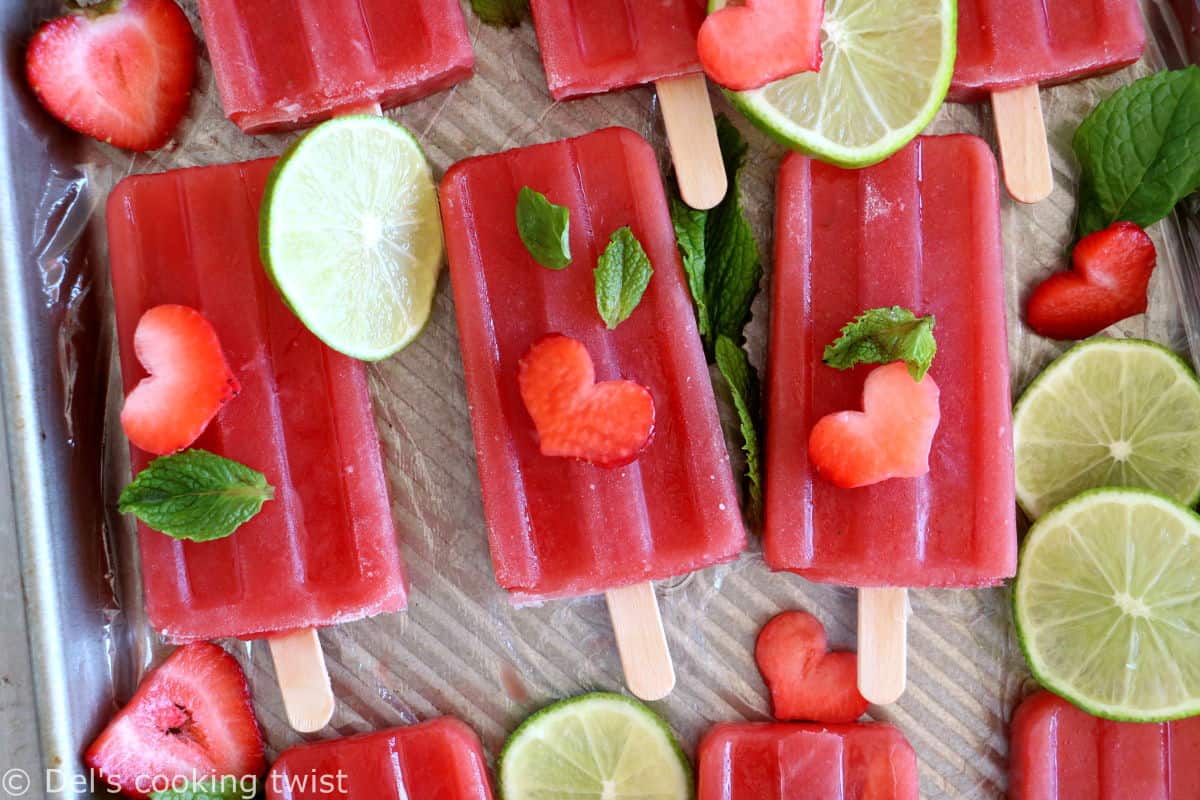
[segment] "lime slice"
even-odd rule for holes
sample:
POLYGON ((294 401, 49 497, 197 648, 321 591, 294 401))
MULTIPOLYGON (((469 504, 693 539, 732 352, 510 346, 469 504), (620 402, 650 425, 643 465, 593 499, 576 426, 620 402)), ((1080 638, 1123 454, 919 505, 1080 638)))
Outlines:
POLYGON ((691 766, 665 721, 643 704, 618 694, 594 693, 556 703, 528 718, 507 741, 498 763, 500 793, 504 800, 687 800, 693 796, 691 766))
POLYGON ((286 302, 313 333, 334 349, 362 360, 380 360, 402 349, 420 333, 429 318, 445 249, 437 197, 431 169, 416 141, 404 127, 378 116, 347 116, 324 123, 300 139, 280 160, 270 175, 262 208, 260 236, 263 262, 286 302))
MULTIPOLYGON (((906 145, 924 129, 942 104, 950 85, 956 56, 957 0, 828 0, 822 27, 823 65, 819 72, 801 73, 748 92, 726 92, 735 106, 760 128, 789 147, 842 167, 857 168, 880 162, 906 145)), ((709 13, 727 5, 730 0, 709 0, 709 13)))
POLYGON ((1165 497, 1142 489, 1101 489, 1085 493, 1048 513, 1032 527, 1023 547, 1014 596, 1015 620, 1020 641, 1034 675, 1047 687, 1092 714, 1111 719, 1148 722, 1186 717, 1200 713, 1200 516, 1165 497))
POLYGON ((1083 491, 1106 486, 1152 489, 1190 507, 1200 499, 1200 382, 1186 364, 1169 350, 1150 341, 1098 339, 1079 344, 1051 364, 1029 387, 1016 406, 1014 417, 1017 499, 1032 519, 1083 491))

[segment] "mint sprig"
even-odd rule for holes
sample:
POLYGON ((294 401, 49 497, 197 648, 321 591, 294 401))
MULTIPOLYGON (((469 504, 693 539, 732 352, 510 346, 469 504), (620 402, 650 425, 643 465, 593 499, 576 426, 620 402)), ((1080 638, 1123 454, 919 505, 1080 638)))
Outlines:
POLYGON ((868 310, 842 328, 840 337, 824 350, 824 364, 840 370, 849 369, 858 364, 869 363, 883 364, 899 361, 905 361, 914 380, 921 381, 928 371, 937 352, 937 345, 934 337, 935 317, 931 316, 918 317, 906 308, 895 306, 868 310))
POLYGON ((239 527, 259 513, 264 503, 274 498, 274 488, 268 484, 263 474, 237 462, 203 450, 194 449, 155 459, 121 492, 118 509, 123 513, 131 513, 151 528, 178 539, 208 541, 228 537, 239 527))
POLYGON ((744 349, 745 331, 764 271, 756 239, 741 202, 740 175, 749 147, 739 131, 725 115, 715 118, 729 189, 724 200, 710 211, 695 211, 684 203, 675 184, 670 199, 671 214, 688 284, 696 308, 698 328, 711 364, 715 362, 730 390, 738 419, 746 465, 748 517, 761 519, 763 498, 763 467, 761 451, 761 421, 758 376, 744 349))
POLYGON ((529 0, 471 0, 471 5, 474 12, 485 24, 495 27, 511 28, 520 25, 522 21, 529 16, 529 0))
POLYGON ((721 335, 716 340, 715 355, 718 368, 730 389, 734 406, 738 416, 744 457, 746 462, 746 476, 752 513, 757 517, 763 506, 764 491, 759 433, 761 422, 759 410, 760 406, 760 390, 758 377, 745 350, 728 337, 721 335))
POLYGON ((516 222, 520 238, 530 254, 541 266, 554 270, 561 270, 571 264, 569 212, 568 207, 551 203, 545 195, 526 186, 519 191, 516 209, 516 222))
POLYGON ((154 792, 150 796, 152 800, 238 800, 256 795, 252 788, 244 786, 238 778, 230 776, 218 779, 208 779, 193 783, 183 788, 171 788, 154 792))
POLYGON ((1200 68, 1193 66, 1183 70, 1160 72, 1130 84, 1100 103, 1078 128, 1072 146, 1081 166, 1080 203, 1077 233, 1080 238, 1119 221, 1129 221, 1145 227, 1164 218, 1184 198, 1200 187, 1200 68))
POLYGON ((612 330, 629 317, 640 302, 653 274, 652 265, 642 246, 630 228, 625 226, 612 233, 609 244, 599 259, 594 275, 598 310, 608 329, 612 330))

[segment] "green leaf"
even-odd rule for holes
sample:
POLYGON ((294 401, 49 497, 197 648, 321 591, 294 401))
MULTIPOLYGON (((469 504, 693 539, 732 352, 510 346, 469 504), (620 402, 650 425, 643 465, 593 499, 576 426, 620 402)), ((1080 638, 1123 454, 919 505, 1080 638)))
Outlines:
POLYGON ((185 788, 159 791, 151 793, 151 800, 238 800, 255 795, 256 779, 248 778, 246 786, 237 777, 227 776, 219 779, 209 779, 193 783, 185 788))
POLYGON ((670 200, 670 208, 672 219, 689 289, 695 304, 697 312, 699 332, 706 341, 711 329, 711 324, 707 304, 707 294, 705 278, 706 264, 706 225, 709 212, 693 209, 680 199, 677 193, 672 193, 670 200))
POLYGON ((1105 228, 1117 221, 1129 221, 1145 227, 1165 217, 1185 197, 1200 187, 1200 68, 1193 66, 1183 70, 1158 72, 1121 89, 1099 104, 1078 128, 1072 145, 1081 166, 1080 207, 1077 231, 1079 238, 1105 228))
POLYGON ((905 361, 913 378, 920 382, 930 367, 938 348, 934 336, 935 320, 933 316, 917 317, 909 310, 896 306, 866 311, 842 329, 840 338, 824 350, 824 363, 836 369, 848 369, 860 363, 884 364, 899 361, 905 361))
POLYGON ((528 0, 471 0, 471 5, 474 12, 484 23, 494 27, 516 27, 529 16, 529 5, 528 0))
POLYGON ((747 468, 746 477, 750 502, 748 515, 755 520, 761 519, 763 507, 763 479, 762 456, 760 450, 760 396, 758 375, 751 364, 746 351, 729 337, 721 335, 716 338, 715 353, 717 366, 729 386, 739 422, 747 468))
POLYGON ((206 541, 227 537, 259 512, 264 502, 273 499, 274 491, 263 474, 239 463, 202 450, 194 449, 177 454, 157 458, 121 492, 118 509, 123 513, 131 513, 151 528, 178 539, 206 541))
POLYGON ((549 201, 545 195, 526 186, 520 190, 516 209, 516 219, 519 235, 529 253, 540 265, 553 270, 560 270, 568 266, 572 260, 570 245, 569 209, 565 206, 557 205, 549 201))
POLYGON ((729 183, 729 191, 720 204, 710 211, 697 211, 688 207, 679 197, 677 187, 673 187, 671 202, 672 216, 688 282, 697 311, 700 331, 711 359, 717 336, 725 335, 740 345, 744 340, 743 331, 751 316, 751 309, 763 275, 763 266, 756 239, 741 203, 739 174, 748 153, 749 146, 736 127, 722 114, 716 118, 717 131, 729 183))
POLYGON ((597 267, 594 272, 598 310, 608 329, 612 330, 629 317, 640 302, 653 273, 652 265, 642 246, 629 227, 622 227, 612 234, 609 244, 599 259, 597 267))

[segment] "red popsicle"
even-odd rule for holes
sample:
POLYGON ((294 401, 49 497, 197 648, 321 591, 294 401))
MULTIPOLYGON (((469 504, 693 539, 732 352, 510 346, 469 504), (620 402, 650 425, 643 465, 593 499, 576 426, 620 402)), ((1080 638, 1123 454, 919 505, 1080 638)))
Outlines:
POLYGON ((841 725, 758 723, 726 724, 715 725, 699 746, 699 779, 698 800, 797 800, 802 797, 823 800, 916 800, 920 796, 916 754, 901 732, 887 724, 855 724, 841 725))
POLYGON ((469 727, 453 718, 445 717, 414 726, 398 728, 343 739, 300 745, 284 752, 268 774, 266 787, 268 800, 349 800, 354 797, 378 800, 492 800, 487 767, 478 737, 469 727))
POLYGON ((1075 800, 1085 798, 1128 798, 1132 800, 1189 800, 1200 796, 1200 717, 1165 723, 1121 723, 1093 717, 1050 692, 1040 692, 1023 701, 1012 720, 1012 751, 1010 773, 1010 797, 1014 800, 1075 800))
POLYGON ((253 133, 304 126, 373 104, 385 109, 413 101, 449 87, 471 76, 475 60, 459 0, 200 0, 200 10, 207 44, 225 112, 244 132, 253 133))

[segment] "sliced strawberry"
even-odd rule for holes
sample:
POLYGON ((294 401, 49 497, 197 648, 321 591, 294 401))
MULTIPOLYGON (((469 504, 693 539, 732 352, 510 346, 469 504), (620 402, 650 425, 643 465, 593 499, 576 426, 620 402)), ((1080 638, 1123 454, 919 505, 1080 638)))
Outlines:
POLYGON ((139 321, 134 337, 135 352, 149 375, 139 383, 127 397, 121 415, 121 422, 130 441, 141 449, 154 454, 169 454, 186 448, 196 440, 225 403, 240 391, 240 386, 227 363, 215 330, 205 317, 188 306, 164 305, 147 310, 139 321))
POLYGON ((85 763, 126 797, 146 798, 157 785, 161 789, 175 777, 193 781, 215 776, 259 776, 265 769, 263 742, 245 676, 237 661, 219 646, 209 643, 193 643, 177 649, 165 662, 146 677, 127 706, 109 724, 84 754, 85 763))
POLYGON ((1029 325, 1041 335, 1054 339, 1083 339, 1098 333, 1110 325, 1146 311, 1149 280, 1156 264, 1156 248, 1147 233, 1132 222, 1118 222, 1106 229, 1082 238, 1073 251, 1073 270, 1053 274, 1033 292, 1027 304, 1026 316, 1029 325))
POLYGON ((793 611, 779 614, 767 623, 759 634, 755 653, 757 664, 771 693, 775 717, 782 720, 811 721, 831 724, 854 722, 866 712, 868 704, 857 689, 857 655, 852 652, 828 652, 824 627, 816 618, 805 612, 793 611))
POLYGON ((894 478, 918 477, 929 472, 928 460, 933 438, 940 422, 939 389, 929 374, 917 383, 903 362, 895 362, 874 369, 867 377, 864 387, 864 411, 838 411, 819 420, 810 434, 809 457, 819 474, 840 488, 855 488, 894 478))
POLYGON ((773 81, 802 72, 819 70, 822 62, 821 27, 825 0, 746 0, 742 5, 729 4, 709 15, 700 29, 698 41, 699 59, 706 73, 718 84, 736 91, 757 89, 773 81))
POLYGON ((616 467, 632 462, 650 442, 654 429, 655 411, 653 398, 646 388, 632 381, 618 380, 596 383, 593 361, 582 342, 560 334, 551 334, 536 342, 520 361, 518 377, 521 395, 538 432, 541 452, 545 455, 580 459, 602 467, 616 467))
POLYGON ((186 16, 172 0, 111 0, 45 23, 34 36, 26 53, 26 77, 45 109, 72 129, 119 147, 140 151, 159 148, 168 142, 174 129, 186 112, 195 73, 195 38, 186 16))

